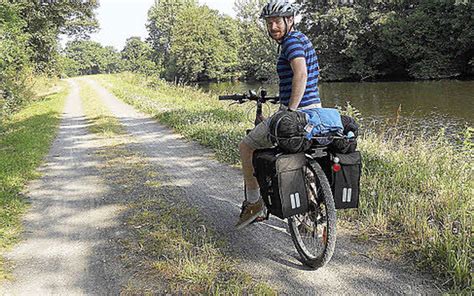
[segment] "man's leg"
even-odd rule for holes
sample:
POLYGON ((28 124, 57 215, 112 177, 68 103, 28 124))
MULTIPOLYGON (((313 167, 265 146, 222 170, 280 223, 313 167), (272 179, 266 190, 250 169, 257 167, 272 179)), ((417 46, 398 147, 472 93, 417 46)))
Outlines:
POLYGON ((254 176, 254 170, 252 162, 253 152, 257 149, 269 148, 273 145, 268 139, 268 120, 258 125, 243 139, 239 146, 242 165, 242 169, 245 185, 245 193, 246 199, 243 204, 241 214, 238 222, 236 226, 239 229, 244 227, 249 224, 259 216, 264 208, 264 204, 260 196, 259 184, 254 176))
POLYGON ((259 186, 257 181, 253 174, 254 174, 254 170, 252 162, 253 152, 257 149, 255 149, 243 141, 242 141, 239 146, 240 155, 242 164, 242 170, 244 179, 246 186, 247 189, 253 190, 258 189, 259 186))

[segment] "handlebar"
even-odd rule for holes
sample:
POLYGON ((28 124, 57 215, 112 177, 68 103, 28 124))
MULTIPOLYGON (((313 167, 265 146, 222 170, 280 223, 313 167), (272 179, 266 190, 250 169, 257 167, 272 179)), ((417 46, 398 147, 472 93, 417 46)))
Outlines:
POLYGON ((276 104, 279 102, 279 97, 267 97, 267 93, 265 89, 261 89, 259 97, 255 91, 249 91, 249 94, 244 94, 238 95, 240 94, 230 95, 223 95, 219 96, 219 100, 231 100, 235 101, 230 105, 235 104, 242 104, 249 101, 256 101, 256 111, 255 115, 256 115, 254 123, 255 125, 259 124, 263 120, 264 120, 262 107, 264 103, 269 102, 276 104))
POLYGON ((267 97, 266 94, 267 94, 265 90, 261 90, 260 95, 259 97, 255 92, 249 90, 249 94, 241 94, 227 95, 223 95, 219 96, 219 100, 231 100, 236 101, 241 104, 248 101, 256 101, 261 103, 270 102, 275 104, 279 102, 279 97, 267 97))
POLYGON ((225 95, 219 96, 219 100, 240 100, 238 101, 245 99, 245 96, 243 95, 239 95, 235 94, 237 95, 225 95))

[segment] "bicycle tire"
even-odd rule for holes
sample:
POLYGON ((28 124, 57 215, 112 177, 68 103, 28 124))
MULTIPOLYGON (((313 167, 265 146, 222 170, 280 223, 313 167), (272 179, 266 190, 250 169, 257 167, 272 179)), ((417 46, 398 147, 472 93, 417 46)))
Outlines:
POLYGON ((309 160, 306 169, 306 183, 310 205, 310 209, 307 213, 293 216, 288 218, 288 225, 292 239, 297 251, 300 255, 304 264, 313 269, 317 269, 323 266, 329 262, 334 252, 336 240, 336 211, 332 192, 327 178, 320 166, 315 160, 309 160), (316 250, 316 245, 320 245, 316 250))

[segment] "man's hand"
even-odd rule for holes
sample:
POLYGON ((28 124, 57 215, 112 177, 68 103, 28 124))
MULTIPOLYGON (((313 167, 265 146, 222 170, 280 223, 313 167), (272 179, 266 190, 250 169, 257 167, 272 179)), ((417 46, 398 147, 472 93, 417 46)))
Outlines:
POLYGON ((299 57, 291 60, 290 64, 293 72, 292 87, 292 91, 289 103, 288 108, 292 110, 296 110, 297 109, 306 89, 307 75, 307 70, 306 61, 304 57, 299 57))
POLYGON ((256 126, 258 124, 266 119, 265 116, 261 115, 257 115, 254 123, 255 123, 256 126))

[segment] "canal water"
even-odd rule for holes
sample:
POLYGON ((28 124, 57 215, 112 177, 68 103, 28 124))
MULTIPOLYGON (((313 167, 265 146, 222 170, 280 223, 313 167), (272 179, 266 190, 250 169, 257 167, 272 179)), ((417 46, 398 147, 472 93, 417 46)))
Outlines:
MULTIPOLYGON (((320 83, 320 91, 323 107, 343 106, 348 102, 360 112, 364 122, 369 122, 373 125, 389 126, 397 122, 399 127, 405 128, 417 132, 431 134, 445 128, 448 134, 455 134, 463 130, 468 126, 474 127, 474 81, 441 80, 441 81, 407 82, 400 82, 320 83)), ((257 90, 261 88, 266 88, 270 95, 276 95, 278 91, 278 86, 274 84, 267 84, 240 82, 229 83, 213 83, 200 85, 201 88, 214 94, 226 94, 243 93, 250 89, 257 90)))

